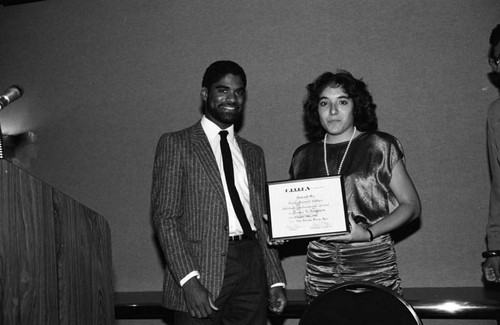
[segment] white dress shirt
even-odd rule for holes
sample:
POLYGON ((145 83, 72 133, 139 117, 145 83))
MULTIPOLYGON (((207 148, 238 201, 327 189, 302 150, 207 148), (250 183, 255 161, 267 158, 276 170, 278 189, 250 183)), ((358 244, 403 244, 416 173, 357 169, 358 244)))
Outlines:
MULTIPOLYGON (((242 235, 243 230, 239 222, 232 203, 227 187, 223 165, 223 160, 220 145, 220 137, 219 132, 222 130, 214 123, 204 116, 201 121, 202 127, 206 134, 211 146, 219 169, 224 190, 229 217, 229 236, 242 235)), ((243 158, 241 151, 234 136, 234 125, 224 130, 228 131, 227 140, 231 151, 233 163, 235 185, 237 190, 246 215, 253 231, 255 231, 254 221, 250 207, 249 185, 243 158)))

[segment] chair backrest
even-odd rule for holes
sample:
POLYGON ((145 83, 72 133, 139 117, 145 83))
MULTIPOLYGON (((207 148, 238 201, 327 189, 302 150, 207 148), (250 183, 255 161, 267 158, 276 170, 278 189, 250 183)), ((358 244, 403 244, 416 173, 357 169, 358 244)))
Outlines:
POLYGON ((390 289, 374 283, 368 282, 347 282, 333 287, 320 295, 308 306, 301 319, 299 325, 394 325, 423 325, 412 306, 399 295, 390 289))

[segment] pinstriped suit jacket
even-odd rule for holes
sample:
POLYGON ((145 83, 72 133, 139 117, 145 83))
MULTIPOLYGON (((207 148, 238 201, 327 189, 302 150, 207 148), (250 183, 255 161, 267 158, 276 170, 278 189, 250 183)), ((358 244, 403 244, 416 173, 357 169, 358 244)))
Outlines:
MULTIPOLYGON (((219 294, 222 285, 225 267, 229 233, 228 226, 228 213, 220 173, 208 140, 200 123, 180 131, 164 134, 160 139, 157 146, 153 171, 152 202, 152 216, 156 232, 166 260, 164 283, 163 305, 167 308, 176 310, 187 311, 181 288, 179 284, 181 279, 194 270, 198 270, 201 275, 200 281, 212 294, 215 300, 219 294)), ((250 203, 257 230, 257 236, 261 247, 269 286, 278 282, 285 282, 285 276, 276 250, 266 244, 268 233, 262 217, 266 210, 266 199, 265 194, 266 174, 264 156, 261 148, 236 135, 245 163, 249 183, 250 203)))

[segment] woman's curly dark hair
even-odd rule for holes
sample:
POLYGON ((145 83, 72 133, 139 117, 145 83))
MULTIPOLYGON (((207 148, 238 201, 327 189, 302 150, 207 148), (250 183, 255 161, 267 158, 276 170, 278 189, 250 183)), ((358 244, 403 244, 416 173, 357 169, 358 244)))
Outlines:
POLYGON ((307 85, 307 95, 303 103, 303 108, 304 112, 303 119, 307 138, 311 141, 321 140, 326 132, 320 123, 318 109, 319 97, 325 88, 330 87, 334 88, 341 87, 344 91, 353 101, 353 107, 354 125, 358 130, 366 132, 375 131, 378 129, 378 125, 376 113, 376 106, 373 102, 372 96, 367 89, 367 85, 360 79, 355 79, 349 71, 339 70, 336 73, 326 72, 321 75, 313 82, 307 85))

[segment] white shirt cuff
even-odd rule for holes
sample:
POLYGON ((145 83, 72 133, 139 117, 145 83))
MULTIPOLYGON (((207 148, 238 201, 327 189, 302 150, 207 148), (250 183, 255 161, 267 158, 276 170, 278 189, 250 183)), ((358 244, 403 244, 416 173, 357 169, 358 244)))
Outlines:
POLYGON ((286 284, 284 283, 276 283, 272 285, 271 284, 271 288, 276 287, 280 287, 285 288, 286 286, 286 284))
POLYGON ((199 272, 195 270, 191 272, 182 279, 181 278, 180 285, 181 287, 189 280, 194 277, 196 276, 199 280, 200 276, 199 272))

